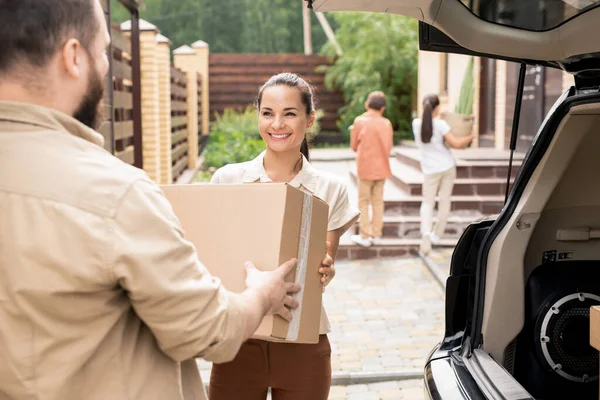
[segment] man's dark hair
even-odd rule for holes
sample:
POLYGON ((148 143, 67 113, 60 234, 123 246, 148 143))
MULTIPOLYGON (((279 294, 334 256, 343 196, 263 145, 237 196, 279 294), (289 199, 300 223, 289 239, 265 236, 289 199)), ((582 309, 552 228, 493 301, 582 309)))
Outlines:
POLYGON ((70 37, 78 39, 86 49, 89 49, 98 31, 97 21, 94 12, 94 0, 0 0, 0 74, 7 73, 18 63, 25 62, 35 67, 45 66, 51 58, 70 37))

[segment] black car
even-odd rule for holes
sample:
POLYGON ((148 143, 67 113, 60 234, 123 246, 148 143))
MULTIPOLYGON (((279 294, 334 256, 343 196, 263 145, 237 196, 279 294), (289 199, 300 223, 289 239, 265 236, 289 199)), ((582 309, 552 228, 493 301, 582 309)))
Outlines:
POLYGON ((600 302, 600 0, 314 0, 314 11, 363 11, 395 13, 419 18, 420 49, 424 50, 467 54, 521 63, 510 149, 515 149, 526 71, 531 65, 561 69, 574 75, 575 85, 562 94, 544 118, 526 154, 503 209, 497 218, 477 221, 465 230, 453 254, 446 289, 446 321, 444 339, 430 354, 425 367, 426 399, 598 399, 599 355, 589 344, 589 309, 600 302))

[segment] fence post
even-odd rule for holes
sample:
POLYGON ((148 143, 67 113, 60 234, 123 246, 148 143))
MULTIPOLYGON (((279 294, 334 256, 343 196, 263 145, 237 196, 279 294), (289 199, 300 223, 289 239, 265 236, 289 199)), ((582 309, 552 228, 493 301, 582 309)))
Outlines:
POLYGON ((188 169, 196 169, 198 162, 198 102, 197 77, 198 69, 197 52, 189 46, 185 45, 180 47, 173 52, 174 56, 174 66, 186 73, 187 81, 187 108, 188 146, 188 169))
POLYGON ((158 87, 159 105, 159 151, 158 153, 160 177, 159 184, 172 184, 172 159, 171 112, 171 77, 170 54, 170 40, 159 33, 157 37, 158 87))
MULTIPOLYGON (((150 177, 157 182, 161 181, 159 162, 159 104, 158 85, 157 36, 159 32, 158 28, 154 25, 142 19, 139 20, 140 34, 140 49, 141 83, 142 123, 143 163, 143 167, 150 177)), ((131 23, 125 23, 120 26, 124 30, 130 30, 131 23)))
POLYGON ((209 55, 210 57, 209 45, 205 42, 200 40, 193 43, 191 47, 196 51, 197 55, 198 69, 197 71, 201 77, 201 92, 202 96, 200 100, 202 107, 201 113, 202 117, 201 126, 202 127, 201 134, 204 135, 209 135, 210 108, 209 87, 209 55))

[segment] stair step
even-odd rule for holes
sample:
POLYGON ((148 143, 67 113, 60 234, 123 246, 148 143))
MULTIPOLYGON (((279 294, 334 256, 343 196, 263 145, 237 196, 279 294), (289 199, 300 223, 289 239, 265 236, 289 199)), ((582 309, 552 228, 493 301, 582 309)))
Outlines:
MULTIPOLYGON (((420 243, 420 239, 381 239, 380 243, 366 248, 353 243, 344 235, 340 241, 340 244, 336 258, 337 260, 344 259, 367 259, 387 257, 411 257, 417 255, 420 243)), ((450 239, 444 238, 434 247, 453 247, 457 244, 457 239, 450 239)))
MULTIPOLYGON (((500 195, 505 193, 506 183, 506 178, 486 177, 488 178, 459 178, 455 179, 453 190, 453 195, 500 195)), ((422 195, 422 185, 424 181, 424 174, 419 170, 408 164, 404 164, 398 160, 394 160, 389 163, 392 171, 392 178, 399 188, 412 195, 422 195)))
MULTIPOLYGON (((384 215, 383 238, 411 238, 416 239, 420 238, 420 226, 421 218, 417 215, 410 215, 388 216, 384 215)), ((477 213, 466 216, 454 215, 450 216, 446 227, 444 237, 453 238, 458 238, 470 223, 483 216, 477 213)), ((359 225, 358 222, 349 230, 353 233, 359 233, 359 225)), ((433 217, 433 222, 437 222, 437 217, 433 217)))
MULTIPOLYGON (((405 191, 398 187, 392 179, 387 179, 384 184, 384 201, 387 201, 388 198, 393 199, 402 198, 410 195, 405 191)), ((350 180, 355 186, 356 195, 358 196, 358 179, 357 175, 356 164, 352 164, 354 165, 349 166, 350 180)))
MULTIPOLYGON (((421 219, 419 215, 394 215, 390 216, 384 216, 384 223, 420 223, 421 219)), ((470 213, 466 215, 452 215, 448 218, 448 222, 461 223, 471 223, 480 218, 484 216, 479 213, 470 213)), ((437 221, 437 216, 434 216, 432 220, 437 221)))
MULTIPOLYGON (((420 195, 412 195, 398 187, 392 179, 388 179, 385 183, 384 188, 384 194, 385 212, 389 215, 413 215, 418 214, 423 197, 420 195)), ((499 194, 497 195, 455 195, 451 196, 451 211, 464 211, 471 210, 484 215, 499 213, 503 207, 504 199, 504 195, 499 194)), ((355 187, 351 189, 354 198, 351 202, 356 208, 358 199, 357 188, 355 187)), ((356 185, 357 183, 356 172, 350 169, 350 181, 356 185)))
MULTIPOLYGON (((420 243, 420 238, 383 238, 379 239, 378 243, 371 246, 372 247, 381 247, 404 246, 418 246, 420 243)), ((457 240, 453 238, 441 238, 437 245, 441 247, 446 247, 456 245, 457 240)), ((350 236, 344 235, 340 240, 340 247, 356 246, 356 244, 350 240, 350 236)))
MULTIPOLYGON (((453 151, 457 165, 457 178, 506 178, 509 164, 507 156, 508 152, 504 152, 492 149, 469 149, 463 150, 453 151)), ((394 150, 395 157, 399 162, 420 170, 420 153, 419 149, 413 148, 402 148, 394 150)), ((516 154, 513 163, 511 178, 515 177, 522 163, 522 155, 516 154)))
MULTIPOLYGON (((500 195, 480 196, 481 195, 465 196, 451 196, 451 209, 453 212, 458 211, 475 211, 481 213, 482 215, 497 214, 502 210, 504 203, 504 196, 500 195)), ((385 212, 389 215, 414 215, 418 213, 422 202, 422 196, 405 196, 407 197, 389 198, 385 198, 385 212)))
MULTIPOLYGON (((391 179, 387 180, 384 190, 384 197, 389 192, 395 193, 399 196, 421 196, 422 192, 423 174, 412 167, 405 165, 400 165, 399 162, 395 161, 390 164, 393 175, 391 179)), ((456 196, 469 196, 473 195, 484 196, 501 196, 505 194, 506 183, 505 178, 456 178, 452 194, 456 196)), ((356 168, 354 164, 349 170, 352 182, 356 185, 358 184, 358 178, 356 168)))

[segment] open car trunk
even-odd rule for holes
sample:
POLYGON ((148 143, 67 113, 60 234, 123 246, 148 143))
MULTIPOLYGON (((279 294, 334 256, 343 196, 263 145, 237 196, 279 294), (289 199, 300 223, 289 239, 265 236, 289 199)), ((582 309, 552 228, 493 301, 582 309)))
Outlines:
MULTIPOLYGON (((505 206, 497 220, 475 222, 465 231, 454 252, 446 290, 446 328, 444 340, 431 354, 425 370, 427 393, 433 399, 598 399, 598 352, 589 346, 589 306, 600 303, 600 242, 590 236, 584 240, 586 231, 600 231, 600 187, 594 175, 600 170, 600 134, 600 43, 600 0, 479 0, 313 0, 314 11, 354 11, 394 13, 419 19, 420 50, 465 54, 562 69, 575 75, 575 86, 562 95, 543 121, 523 162, 505 206)), ((517 95, 516 119, 521 102, 517 95)))
POLYGON ((420 43, 424 50, 454 52, 562 68, 570 72, 581 72, 600 69, 600 49, 595 38, 600 37, 600 2, 595 0, 562 0, 546 1, 510 0, 501 2, 493 0, 332 0, 313 0, 314 11, 356 11, 390 13, 414 17, 447 36, 444 40, 440 35, 431 35, 427 38, 421 34, 420 43))

